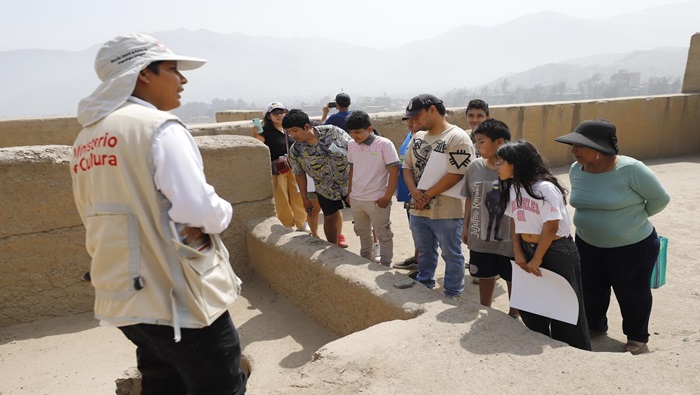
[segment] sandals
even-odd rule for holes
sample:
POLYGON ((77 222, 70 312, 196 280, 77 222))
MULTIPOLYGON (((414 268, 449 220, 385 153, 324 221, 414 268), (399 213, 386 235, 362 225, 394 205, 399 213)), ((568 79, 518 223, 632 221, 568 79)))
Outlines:
POLYGON ((649 349, 646 343, 630 340, 629 339, 625 345, 625 352, 629 352, 633 355, 637 355, 647 353, 649 352, 649 349))

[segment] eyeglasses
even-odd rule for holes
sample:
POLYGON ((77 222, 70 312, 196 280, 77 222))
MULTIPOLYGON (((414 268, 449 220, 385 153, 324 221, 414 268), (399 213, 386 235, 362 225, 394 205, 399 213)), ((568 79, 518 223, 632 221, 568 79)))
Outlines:
POLYGON ((504 162, 505 161, 501 158, 500 158, 496 160, 495 165, 497 166, 501 166, 504 162))
POLYGON ((281 109, 276 109, 271 111, 271 114, 275 116, 284 115, 287 113, 287 110, 281 109))

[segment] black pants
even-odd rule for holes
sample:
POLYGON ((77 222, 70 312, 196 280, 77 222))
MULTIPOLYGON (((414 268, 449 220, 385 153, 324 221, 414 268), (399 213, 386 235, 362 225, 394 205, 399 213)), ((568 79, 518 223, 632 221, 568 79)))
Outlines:
MULTIPOLYGON (((577 297, 579 304, 578 324, 574 325, 525 311, 519 310, 522 320, 529 329, 539 332, 577 348, 585 350, 591 350, 590 338, 585 313, 581 282, 580 260, 576 246, 570 236, 553 241, 543 258, 541 267, 560 275, 569 282, 577 297)), ((523 242, 522 246, 528 262, 532 257, 538 245, 530 243, 523 242)))
POLYGON ((137 346, 137 366, 142 375, 142 395, 164 394, 162 395, 240 395, 245 393, 247 377, 240 368, 241 352, 239 337, 228 312, 226 312, 208 327, 196 329, 182 329, 182 340, 176 343, 173 339, 173 328, 169 326, 142 324, 120 327, 125 336, 137 346))
POLYGON ((649 336, 648 327, 652 304, 652 295, 650 287, 650 277, 659 252, 660 244, 657 233, 654 229, 649 236, 638 243, 614 248, 601 248, 590 245, 577 235, 576 242, 581 256, 583 288, 587 319, 591 330, 603 331, 608 329, 607 312, 610 303, 611 287, 614 291, 620 307, 622 318, 622 329, 627 339, 647 343, 649 336))

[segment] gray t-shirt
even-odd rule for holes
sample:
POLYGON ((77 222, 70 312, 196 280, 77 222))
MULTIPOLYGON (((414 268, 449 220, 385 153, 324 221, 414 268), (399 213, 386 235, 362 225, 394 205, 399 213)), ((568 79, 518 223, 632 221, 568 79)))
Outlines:
POLYGON ((483 158, 478 158, 469 164, 465 178, 465 183, 460 195, 471 199, 471 214, 469 218, 468 232, 469 249, 478 252, 496 254, 511 257, 513 256, 513 247, 511 236, 510 218, 504 215, 504 211, 499 208, 500 197, 499 178, 496 170, 488 168, 483 158))

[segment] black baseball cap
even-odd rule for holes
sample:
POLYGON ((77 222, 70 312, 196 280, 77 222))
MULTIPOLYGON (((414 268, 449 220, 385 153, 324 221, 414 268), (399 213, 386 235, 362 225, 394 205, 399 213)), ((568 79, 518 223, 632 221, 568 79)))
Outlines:
POLYGON ((441 104, 444 102, 435 96, 431 94, 421 94, 411 99, 407 107, 406 108, 404 116, 403 115, 402 120, 406 120, 418 114, 422 110, 428 108, 432 105, 441 104))

